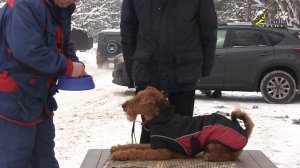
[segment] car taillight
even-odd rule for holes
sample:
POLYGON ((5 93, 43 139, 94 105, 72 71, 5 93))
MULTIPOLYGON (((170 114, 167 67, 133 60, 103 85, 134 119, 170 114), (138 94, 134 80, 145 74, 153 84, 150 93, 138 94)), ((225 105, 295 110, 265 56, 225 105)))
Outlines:
POLYGON ((100 49, 97 49, 97 55, 99 58, 101 54, 100 49))
POLYGON ((300 48, 294 48, 294 49, 296 52, 300 53, 300 48))

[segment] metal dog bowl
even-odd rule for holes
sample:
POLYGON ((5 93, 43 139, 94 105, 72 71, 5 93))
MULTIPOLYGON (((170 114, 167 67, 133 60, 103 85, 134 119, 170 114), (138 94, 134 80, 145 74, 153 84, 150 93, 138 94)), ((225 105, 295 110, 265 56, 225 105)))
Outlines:
POLYGON ((95 87, 95 85, 92 76, 88 75, 84 75, 83 77, 73 77, 63 76, 58 79, 58 81, 57 85, 58 89, 63 90, 77 91, 86 90, 94 89, 95 87))

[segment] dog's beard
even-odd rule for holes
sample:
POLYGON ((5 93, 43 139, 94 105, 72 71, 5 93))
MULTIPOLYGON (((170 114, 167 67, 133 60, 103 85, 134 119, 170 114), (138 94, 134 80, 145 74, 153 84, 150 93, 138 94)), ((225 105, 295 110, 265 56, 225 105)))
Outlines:
POLYGON ((135 121, 137 117, 137 114, 132 111, 133 110, 128 110, 127 112, 126 110, 127 118, 129 121, 135 121))

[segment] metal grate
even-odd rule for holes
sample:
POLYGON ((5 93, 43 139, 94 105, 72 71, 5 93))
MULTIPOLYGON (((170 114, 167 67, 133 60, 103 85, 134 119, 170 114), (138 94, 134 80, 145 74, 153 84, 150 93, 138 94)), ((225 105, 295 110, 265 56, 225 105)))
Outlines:
POLYGON ((103 168, 189 168, 193 167, 196 168, 235 168, 237 167, 236 162, 206 162, 202 160, 204 159, 195 158, 193 159, 176 159, 161 161, 119 161, 109 160, 105 163, 103 168))

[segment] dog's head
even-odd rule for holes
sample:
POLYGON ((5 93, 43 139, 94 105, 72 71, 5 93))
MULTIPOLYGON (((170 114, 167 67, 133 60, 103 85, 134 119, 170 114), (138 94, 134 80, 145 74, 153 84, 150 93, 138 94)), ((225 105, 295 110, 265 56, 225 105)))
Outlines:
POLYGON ((154 87, 148 86, 147 88, 139 92, 136 96, 131 99, 126 101, 122 106, 124 110, 126 113, 128 120, 133 121, 135 120, 138 114, 139 114, 143 115, 146 120, 147 121, 159 115, 159 109, 160 105, 165 99, 163 93, 154 87))

